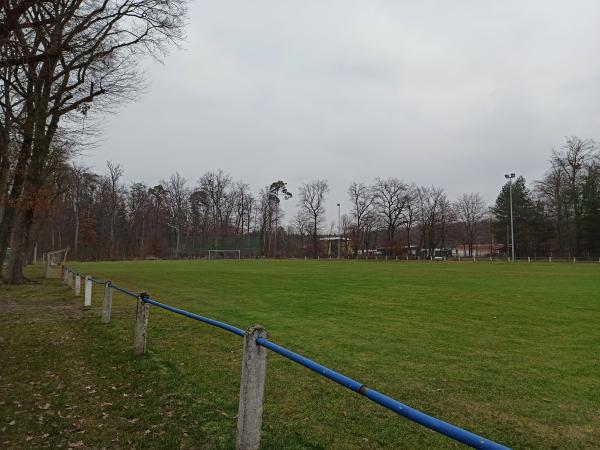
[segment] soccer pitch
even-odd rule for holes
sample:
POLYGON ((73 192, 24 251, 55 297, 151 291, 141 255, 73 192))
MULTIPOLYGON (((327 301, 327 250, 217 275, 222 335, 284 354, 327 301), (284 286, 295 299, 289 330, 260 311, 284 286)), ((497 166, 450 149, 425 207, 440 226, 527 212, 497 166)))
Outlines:
MULTIPOLYGON (((600 441, 600 264, 413 263, 338 261, 227 261, 173 261, 74 263, 73 268, 138 292, 143 290, 159 301, 244 328, 257 322, 267 328, 270 339, 360 381, 411 406, 506 445, 521 448, 592 448, 600 441)), ((458 445, 274 354, 269 354, 263 426, 263 448, 427 448, 453 447, 458 445)), ((224 332, 156 308, 151 308, 148 343, 151 358, 175 365, 179 382, 173 393, 193 412, 194 396, 202 397, 210 431, 222 437, 215 446, 230 446, 235 433, 242 340, 224 332)), ((111 333, 121 352, 129 350, 135 302, 115 292, 111 333)), ((93 304, 99 308, 102 293, 96 288, 93 304)))

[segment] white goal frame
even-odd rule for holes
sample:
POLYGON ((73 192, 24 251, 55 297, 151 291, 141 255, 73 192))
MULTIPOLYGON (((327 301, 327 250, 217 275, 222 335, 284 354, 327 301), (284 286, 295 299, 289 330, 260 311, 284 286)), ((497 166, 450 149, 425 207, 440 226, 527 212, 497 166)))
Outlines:
POLYGON ((241 251, 238 249, 215 249, 213 250, 208 250, 209 254, 209 260, 213 260, 218 259, 213 256, 215 254, 222 253, 220 254, 227 253, 232 253, 237 254, 237 258, 236 257, 232 258, 221 258, 223 259, 241 259, 241 251))

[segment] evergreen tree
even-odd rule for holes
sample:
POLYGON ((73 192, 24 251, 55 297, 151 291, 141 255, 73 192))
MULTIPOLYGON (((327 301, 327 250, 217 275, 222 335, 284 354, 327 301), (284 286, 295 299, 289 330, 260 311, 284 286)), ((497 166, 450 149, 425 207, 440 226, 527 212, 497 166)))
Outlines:
MULTIPOLYGON (((527 187, 525 177, 519 176, 512 184, 512 197, 515 250, 517 256, 533 256, 540 252, 545 253, 545 245, 549 231, 542 206, 535 201, 531 192, 527 187)), ((495 217, 494 230, 495 237, 498 242, 504 242, 507 255, 510 251, 511 240, 510 231, 510 200, 509 183, 507 182, 501 189, 492 210, 495 217)))

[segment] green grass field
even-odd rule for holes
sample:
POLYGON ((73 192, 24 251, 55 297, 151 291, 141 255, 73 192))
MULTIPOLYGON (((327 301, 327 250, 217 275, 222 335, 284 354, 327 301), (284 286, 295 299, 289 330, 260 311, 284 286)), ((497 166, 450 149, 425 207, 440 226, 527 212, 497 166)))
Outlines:
MULTIPOLYGON (((402 263, 341 261, 150 261, 136 262, 74 263, 72 267, 138 292, 145 289, 154 299, 244 328, 260 322, 273 341, 354 378, 413 407, 514 448, 597 448, 600 444, 600 264, 402 263)), ((92 310, 81 311, 82 300, 56 280, 23 287, 2 287, 0 301, 9 305, 2 319, 0 347, 6 362, 0 370, 1 434, 5 448, 48 447, 233 448, 240 376, 242 338, 151 306, 147 357, 136 359, 131 356, 135 301, 115 292, 112 323, 100 324, 101 288, 95 288, 92 310)), ((407 420, 273 353, 269 354, 263 426, 263 448, 455 448, 458 444, 407 420)))

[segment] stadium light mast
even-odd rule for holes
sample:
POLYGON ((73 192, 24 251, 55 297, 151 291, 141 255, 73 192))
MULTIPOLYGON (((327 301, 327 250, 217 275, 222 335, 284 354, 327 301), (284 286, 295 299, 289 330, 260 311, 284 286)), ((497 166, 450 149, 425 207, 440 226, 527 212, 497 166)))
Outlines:
POLYGON ((340 203, 337 203, 338 211, 338 259, 341 259, 341 218, 340 207, 340 203))
POLYGON ((509 193, 510 213, 511 235, 511 250, 512 262, 516 261, 515 260, 514 236, 514 227, 513 216, 512 193, 512 179, 515 178, 515 173, 508 174, 504 174, 505 178, 509 180, 509 193))

